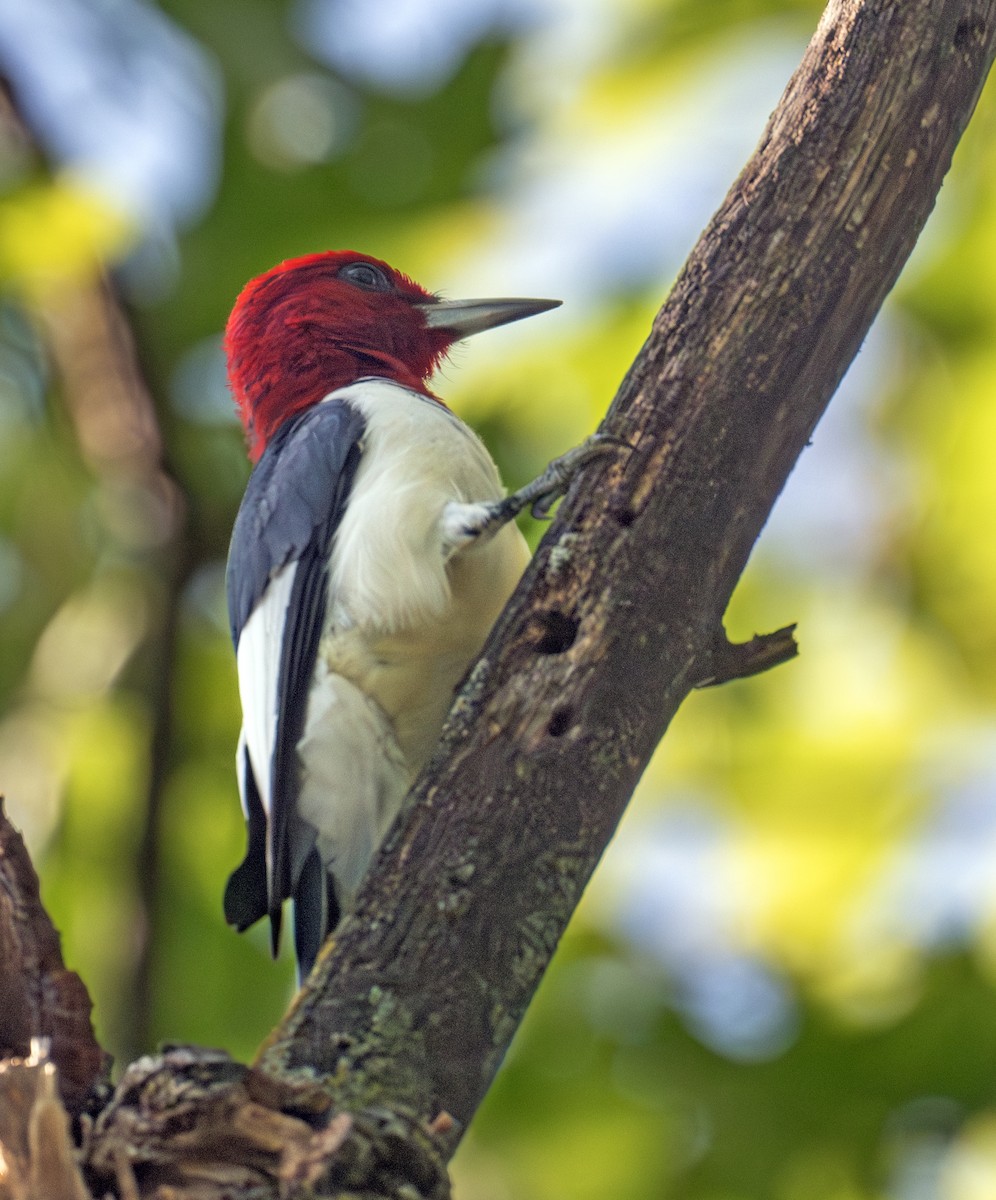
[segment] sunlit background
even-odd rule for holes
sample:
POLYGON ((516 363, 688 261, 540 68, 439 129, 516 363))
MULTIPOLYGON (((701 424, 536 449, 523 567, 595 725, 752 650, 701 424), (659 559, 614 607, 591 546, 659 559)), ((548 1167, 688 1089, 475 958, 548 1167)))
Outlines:
MULTIPOLYGON (((34 853, 68 959, 95 995, 97 1032, 122 1062, 168 1038, 223 1046, 245 1059, 279 1016, 291 989, 291 963, 270 964, 264 930, 239 938, 222 924, 220 892, 243 847, 232 762, 239 714, 223 599, 223 556, 248 467, 225 384, 219 334, 240 284, 279 259, 324 248, 365 249, 450 295, 560 295, 562 310, 462 347, 437 387, 485 436, 514 485, 596 425, 683 258, 752 148, 820 16, 817 0, 167 0, 34 0, 0 5, 0 69, 13 98, 0 117, 0 789, 34 853)), ((734 638, 798 620, 802 657, 766 676, 692 696, 671 727, 454 1168, 461 1200, 993 1200, 996 1187, 996 97, 990 90, 966 135, 929 227, 764 533, 728 617, 734 638)))

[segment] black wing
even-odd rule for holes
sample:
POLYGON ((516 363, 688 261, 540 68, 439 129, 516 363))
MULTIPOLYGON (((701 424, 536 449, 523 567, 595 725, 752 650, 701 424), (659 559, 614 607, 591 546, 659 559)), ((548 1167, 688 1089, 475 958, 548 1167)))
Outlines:
POLYGON ((271 811, 268 822, 247 752, 242 765, 249 831, 247 857, 231 878, 225 896, 226 918, 241 930, 268 912, 271 918, 274 952, 278 945, 282 901, 297 892, 302 869, 313 848, 315 832, 297 817, 298 771, 296 748, 303 730, 308 694, 326 610, 329 552, 356 473, 365 425, 362 416, 346 402, 331 400, 320 403, 286 422, 271 441, 251 476, 233 531, 226 578, 232 637, 236 648, 243 629, 276 573, 292 562, 297 564, 283 627, 276 698, 276 731, 270 770, 271 811))

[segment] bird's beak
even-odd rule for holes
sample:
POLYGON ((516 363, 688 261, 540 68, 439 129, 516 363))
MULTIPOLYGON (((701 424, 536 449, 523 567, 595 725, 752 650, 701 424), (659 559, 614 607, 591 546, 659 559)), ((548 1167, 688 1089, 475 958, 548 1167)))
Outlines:
POLYGON ((562 302, 558 300, 510 298, 503 299, 445 300, 428 301, 414 305, 424 313, 426 327, 454 334, 458 338, 464 338, 476 333, 544 312, 559 306, 562 302))

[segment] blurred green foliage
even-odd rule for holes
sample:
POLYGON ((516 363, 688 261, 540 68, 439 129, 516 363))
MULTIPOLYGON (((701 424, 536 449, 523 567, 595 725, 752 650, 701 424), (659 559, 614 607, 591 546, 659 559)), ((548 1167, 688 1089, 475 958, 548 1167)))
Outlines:
MULTIPOLYGON (((241 284, 280 258, 345 245, 384 257, 434 288, 566 293, 576 311, 472 345, 443 374, 438 389, 481 429, 513 485, 594 426, 640 343, 680 258, 762 129, 743 88, 778 94, 820 13, 813 0, 637 0, 524 5, 532 19, 485 21, 446 71, 420 85, 385 88, 358 69, 330 69, 298 31, 301 6, 275 0, 168 0, 161 11, 206 52, 225 89, 220 188, 206 212, 150 249, 141 214, 90 188, 8 129, 0 146, 0 622, 0 785, 35 854, 68 960, 93 990, 99 1036, 124 1061, 166 1038, 221 1045, 248 1059, 290 997, 291 963, 270 964, 265 930, 237 938, 222 922, 219 896, 243 842, 232 767, 239 712, 221 588, 227 537, 249 467, 218 376, 218 335, 241 284), (129 443, 135 413, 119 428, 77 378, 81 304, 103 266, 115 268, 154 405, 155 427, 129 443), (673 213, 668 254, 646 256, 646 224, 673 213)), ((759 546, 728 616, 733 637, 799 620, 802 658, 764 677, 693 696, 675 721, 454 1166, 462 1200, 621 1196, 634 1200, 987 1200, 996 1194, 996 470, 996 102, 990 88, 965 138, 930 228, 759 546)))

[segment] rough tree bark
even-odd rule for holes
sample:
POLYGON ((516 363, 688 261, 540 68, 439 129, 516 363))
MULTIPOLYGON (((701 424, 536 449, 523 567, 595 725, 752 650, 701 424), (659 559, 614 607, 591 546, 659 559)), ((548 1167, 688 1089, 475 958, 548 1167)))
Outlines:
POLYGON ((691 255, 611 409, 604 427, 632 447, 609 466, 593 465, 573 488, 458 700, 436 756, 414 791, 361 893, 356 910, 331 941, 288 1015, 248 1071, 219 1055, 180 1049, 130 1067, 111 1103, 85 1124, 82 1157, 90 1186, 132 1196, 445 1195, 443 1159, 476 1109, 640 774, 673 714, 690 689, 765 668, 795 652, 790 629, 735 647, 723 635, 722 616, 749 552, 789 472, 917 239, 996 53, 996 0, 833 0, 752 157, 691 255))

